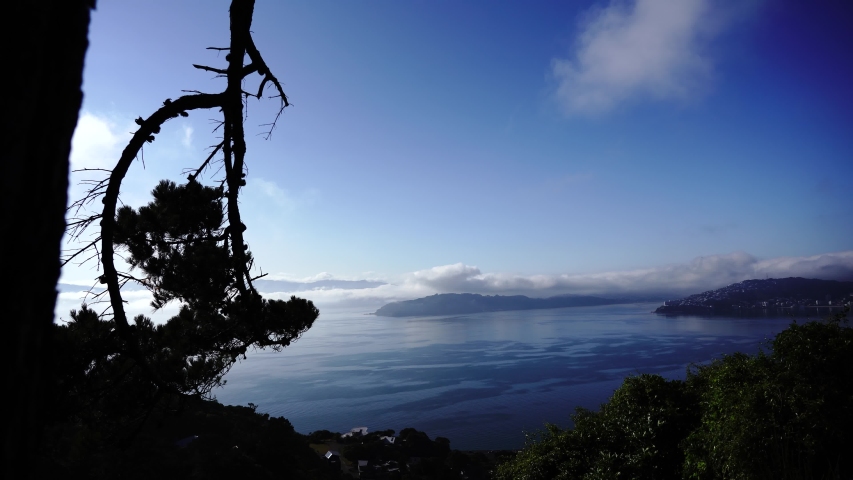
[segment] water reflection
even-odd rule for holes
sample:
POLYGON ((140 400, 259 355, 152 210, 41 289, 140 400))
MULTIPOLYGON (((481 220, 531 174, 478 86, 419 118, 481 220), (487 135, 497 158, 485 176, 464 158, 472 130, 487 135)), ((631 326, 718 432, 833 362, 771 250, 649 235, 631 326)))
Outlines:
POLYGON ((301 433, 321 429, 345 431, 355 425, 367 425, 374 429, 413 427, 452 439, 454 449, 518 448, 523 442, 523 431, 539 430, 545 421, 566 425, 575 406, 593 407, 606 400, 627 374, 646 372, 681 378, 688 363, 705 361, 725 353, 739 351, 756 352, 762 341, 788 326, 789 319, 714 317, 661 317, 650 313, 655 303, 516 312, 502 312, 460 316, 402 319, 343 314, 323 316, 303 338, 280 354, 256 353, 229 372, 227 386, 216 393, 221 402, 236 404, 257 403, 262 411, 287 417, 301 433))

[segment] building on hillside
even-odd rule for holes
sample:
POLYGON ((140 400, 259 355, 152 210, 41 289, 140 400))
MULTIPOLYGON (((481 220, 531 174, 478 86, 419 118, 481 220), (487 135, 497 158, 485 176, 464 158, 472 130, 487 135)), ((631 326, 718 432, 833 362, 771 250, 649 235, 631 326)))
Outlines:
POLYGON ((361 437, 367 435, 368 431, 368 427, 354 427, 347 433, 341 435, 341 438, 356 437, 361 437))
POLYGON ((341 464, 341 459, 339 451, 329 450, 324 456, 329 464, 330 465, 335 467, 340 468, 341 464))

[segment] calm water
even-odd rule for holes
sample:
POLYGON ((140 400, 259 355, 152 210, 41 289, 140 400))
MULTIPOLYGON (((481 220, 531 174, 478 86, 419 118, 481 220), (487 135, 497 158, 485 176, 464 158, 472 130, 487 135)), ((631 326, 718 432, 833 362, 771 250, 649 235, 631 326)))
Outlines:
POLYGON ((568 427, 575 406, 594 408, 608 399, 626 375, 634 373, 658 373, 670 378, 683 378, 686 366, 692 362, 705 362, 724 353, 757 351, 763 341, 784 329, 791 320, 784 318, 687 317, 667 318, 648 313, 659 304, 624 305, 491 313, 445 317, 389 318, 352 314, 323 314, 304 337, 280 353, 256 352, 229 372, 226 386, 215 393, 224 404, 256 403, 262 412, 287 417, 302 434, 321 429, 344 432, 355 426, 368 426, 370 430, 414 428, 451 439, 453 449, 500 449, 519 448, 524 442, 524 433, 541 429, 546 421, 568 427))

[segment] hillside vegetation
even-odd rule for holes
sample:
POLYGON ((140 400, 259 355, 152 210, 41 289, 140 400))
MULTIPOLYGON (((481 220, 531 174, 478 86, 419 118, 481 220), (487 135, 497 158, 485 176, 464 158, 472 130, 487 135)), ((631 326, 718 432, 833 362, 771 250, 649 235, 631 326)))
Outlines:
POLYGON ((847 324, 846 311, 829 319, 790 325, 770 342, 769 351, 751 355, 736 353, 688 370, 685 381, 665 379, 657 375, 640 375, 627 378, 611 399, 596 412, 579 408, 573 416, 574 428, 564 430, 550 424, 546 430, 529 438, 524 449, 499 468, 495 476, 498 480, 521 479, 739 479, 839 479, 853 476, 853 458, 848 454, 853 443, 853 330, 847 324))
POLYGON ((456 315, 487 312, 546 309, 587 306, 608 305, 620 303, 625 303, 616 300, 592 296, 572 295, 563 295, 546 298, 532 298, 520 295, 508 296, 494 295, 494 296, 466 293, 458 294, 451 293, 447 294, 437 294, 417 299, 390 303, 385 305, 376 311, 374 315, 392 317, 451 315, 456 315))

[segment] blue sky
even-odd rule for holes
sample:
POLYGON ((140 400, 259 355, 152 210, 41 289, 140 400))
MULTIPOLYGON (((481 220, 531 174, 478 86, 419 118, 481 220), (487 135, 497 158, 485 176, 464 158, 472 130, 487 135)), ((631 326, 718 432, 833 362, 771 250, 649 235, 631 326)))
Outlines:
MULTIPOLYGON (((664 290, 666 272, 691 271, 691 288, 717 288, 719 283, 756 275, 819 274, 840 265, 830 276, 853 272, 853 88, 853 10, 840 2, 665 0, 579 2, 371 1, 257 2, 253 27, 255 41, 292 100, 270 140, 251 135, 247 158, 249 173, 243 201, 250 245, 264 271, 276 278, 376 279, 417 288, 364 294, 377 301, 452 290, 536 292, 536 279, 563 285, 547 292, 582 292, 581 283, 559 283, 558 278, 637 278, 637 272, 654 272, 664 290), (432 278, 463 278, 462 283, 423 281, 432 278), (526 280, 527 290, 506 279, 526 280)), ((74 167, 106 167, 115 162, 137 116, 148 116, 167 98, 181 96, 181 89, 219 91, 224 83, 190 67, 193 62, 221 67, 225 61, 204 47, 228 45, 227 2, 103 2, 93 14, 84 79, 84 103, 72 155, 74 167)), ((213 139, 208 115, 194 112, 189 118, 171 121, 126 180, 123 201, 138 207, 160 178, 181 179, 181 169, 199 165, 213 139)), ((254 135, 275 115, 274 103, 248 102, 249 126, 254 135)), ((63 282, 87 284, 97 275, 95 265, 66 267, 63 282)), ((319 292, 317 298, 333 303, 335 292, 319 292)), ((79 196, 82 188, 72 185, 70 196, 79 196)))

